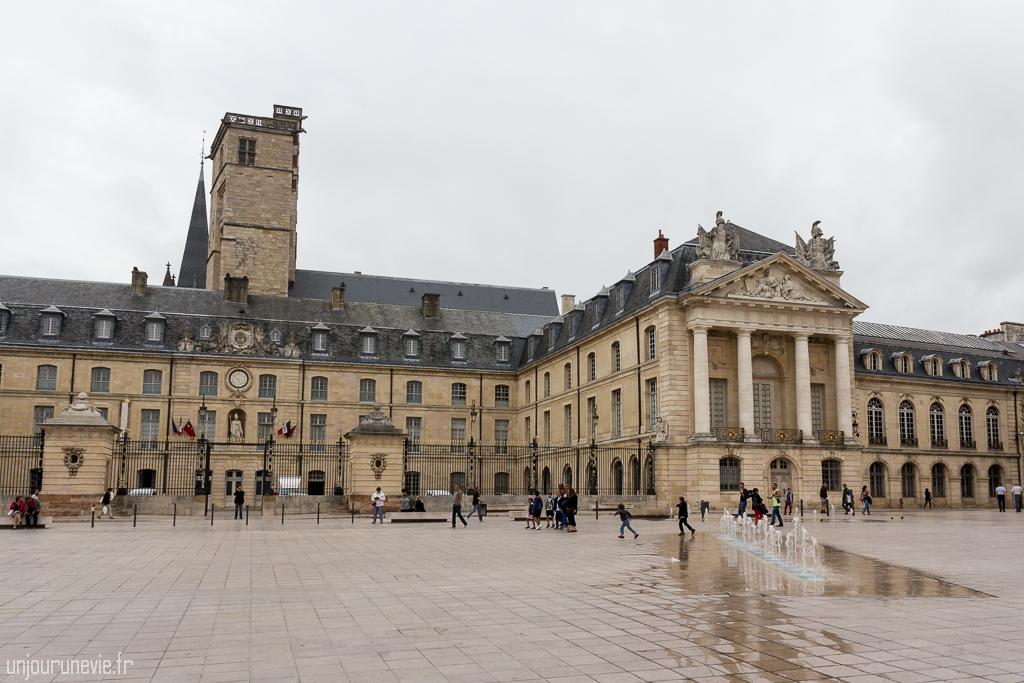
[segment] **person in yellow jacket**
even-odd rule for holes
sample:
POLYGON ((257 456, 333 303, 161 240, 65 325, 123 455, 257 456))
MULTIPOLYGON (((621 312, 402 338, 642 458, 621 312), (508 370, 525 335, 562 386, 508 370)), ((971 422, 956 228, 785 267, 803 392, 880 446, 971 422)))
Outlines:
POLYGON ((771 526, 775 526, 776 519, 778 522, 778 527, 783 527, 783 524, 781 512, 781 502, 782 495, 775 482, 773 482, 771 496, 772 505, 771 526))

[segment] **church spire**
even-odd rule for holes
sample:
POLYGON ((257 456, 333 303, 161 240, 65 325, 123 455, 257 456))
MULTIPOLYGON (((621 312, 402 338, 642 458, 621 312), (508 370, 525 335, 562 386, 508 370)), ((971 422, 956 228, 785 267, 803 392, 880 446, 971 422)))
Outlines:
POLYGON ((205 193, 204 170, 203 162, 201 157, 201 167, 188 232, 177 283, 178 287, 205 288, 206 284, 206 266, 208 247, 208 226, 205 193))

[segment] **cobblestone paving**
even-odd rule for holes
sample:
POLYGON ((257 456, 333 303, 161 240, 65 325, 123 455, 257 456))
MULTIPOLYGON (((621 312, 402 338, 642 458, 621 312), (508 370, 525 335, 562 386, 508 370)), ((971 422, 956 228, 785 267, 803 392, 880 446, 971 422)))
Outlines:
MULTIPOLYGON (((65 523, 35 532, 2 530, 6 576, 0 586, 0 660, 15 661, 126 657, 134 662, 123 675, 31 675, 28 680, 274 681, 466 681, 553 681, 562 682, 844 680, 858 683, 944 681, 1024 681, 1024 585, 1021 580, 1024 515, 991 511, 878 513, 871 520, 807 523, 812 533, 832 550, 834 588, 816 589, 717 541, 717 518, 695 522, 698 538, 679 539, 673 522, 636 520, 640 538, 619 540, 613 518, 580 519, 580 534, 523 530, 523 524, 495 518, 453 530, 446 524, 370 525, 369 520, 313 519, 254 519, 247 528, 228 519, 209 520, 150 518, 139 522, 65 523)), ((27 680, 2 669, 0 681, 27 680)))

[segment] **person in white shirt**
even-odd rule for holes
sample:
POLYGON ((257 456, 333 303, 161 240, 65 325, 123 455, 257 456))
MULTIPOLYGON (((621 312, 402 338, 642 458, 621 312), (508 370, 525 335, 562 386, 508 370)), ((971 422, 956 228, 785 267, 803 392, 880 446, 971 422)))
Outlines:
POLYGON ((379 515, 380 523, 384 524, 384 505, 386 498, 385 494, 383 494, 380 487, 376 487, 376 492, 371 497, 371 502, 373 510, 373 519, 372 523, 375 524, 379 515))
POLYGON ((1000 484, 995 489, 998 504, 998 508, 1000 512, 1005 512, 1005 495, 1006 491, 1005 487, 1000 484))
POLYGON ((1022 497, 1024 497, 1024 491, 1019 483, 1012 486, 1011 493, 1013 494, 1016 512, 1019 513, 1022 511, 1022 497))

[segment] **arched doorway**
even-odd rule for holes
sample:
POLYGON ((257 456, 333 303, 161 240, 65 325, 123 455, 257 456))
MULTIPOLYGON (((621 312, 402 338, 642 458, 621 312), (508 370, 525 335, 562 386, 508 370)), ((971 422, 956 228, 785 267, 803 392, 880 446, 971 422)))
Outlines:
POLYGON ((631 480, 630 485, 630 495, 639 495, 641 490, 641 468, 639 458, 633 457, 630 461, 631 480))
POLYGON ((549 467, 545 466, 542 472, 543 491, 545 495, 551 494, 551 480, 550 471, 549 467))
POLYGON ((614 495, 623 496, 623 465, 621 460, 616 459, 612 466, 612 480, 614 495))
POLYGON ((791 467, 789 461, 783 458, 778 458, 771 461, 769 471, 769 475, 770 481, 776 483, 784 498, 787 489, 791 489, 791 467))

